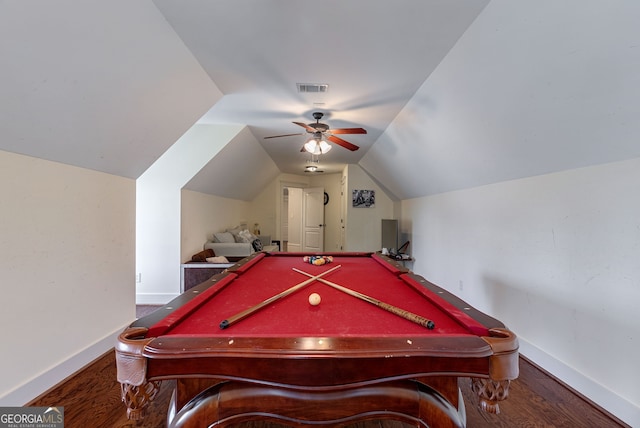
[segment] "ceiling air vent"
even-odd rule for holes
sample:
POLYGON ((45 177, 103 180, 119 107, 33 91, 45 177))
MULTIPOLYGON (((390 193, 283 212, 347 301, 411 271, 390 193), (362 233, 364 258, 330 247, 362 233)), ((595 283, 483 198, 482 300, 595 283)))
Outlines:
POLYGON ((328 92, 328 84, 306 83, 297 83, 297 88, 299 93, 324 93, 328 92))

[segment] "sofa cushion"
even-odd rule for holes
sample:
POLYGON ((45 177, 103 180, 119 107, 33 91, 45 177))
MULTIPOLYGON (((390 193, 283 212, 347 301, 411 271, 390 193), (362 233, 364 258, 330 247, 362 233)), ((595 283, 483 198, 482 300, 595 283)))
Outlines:
POLYGON ((253 241, 258 238, 257 237, 247 230, 243 230, 237 235, 236 236, 236 242, 247 243, 253 243, 253 241))
POLYGON ((214 242, 225 243, 235 243, 236 241, 235 237, 234 236, 231 232, 220 232, 218 233, 214 233, 214 242))
POLYGON ((250 243, 219 243, 210 241, 205 243, 204 247, 205 249, 210 248, 214 250, 216 256, 237 257, 246 257, 252 254, 254 250, 250 243))
POLYGON ((225 263, 229 263, 229 260, 224 256, 218 256, 214 257, 208 257, 205 262, 212 263, 220 264, 225 263))

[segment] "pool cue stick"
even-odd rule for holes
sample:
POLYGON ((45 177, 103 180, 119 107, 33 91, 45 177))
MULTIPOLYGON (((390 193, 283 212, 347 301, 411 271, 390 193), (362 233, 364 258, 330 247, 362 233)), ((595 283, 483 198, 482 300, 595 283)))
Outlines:
MULTIPOLYGON (((326 280, 322 278, 317 278, 317 280, 338 290, 350 295, 375 305, 394 314, 425 327, 428 329, 432 329, 436 326, 433 321, 421 316, 384 302, 356 291, 332 282, 326 280)), ((293 271, 309 276, 313 275, 293 267, 293 271)))
POLYGON ((266 306, 280 299, 285 297, 302 288, 310 283, 335 270, 342 266, 338 265, 318 275, 310 275, 311 278, 293 286, 284 291, 265 300, 258 304, 224 320, 220 324, 220 329, 224 329, 256 312, 266 306))

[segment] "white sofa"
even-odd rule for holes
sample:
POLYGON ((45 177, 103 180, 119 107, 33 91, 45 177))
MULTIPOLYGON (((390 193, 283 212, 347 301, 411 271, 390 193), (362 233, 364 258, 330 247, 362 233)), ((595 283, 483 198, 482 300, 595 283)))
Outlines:
POLYGON ((215 233, 212 238, 204 244, 204 249, 212 249, 216 256, 223 256, 229 258, 243 258, 251 255, 258 249, 265 251, 278 251, 278 246, 272 244, 270 235, 251 235, 248 231, 244 230, 239 231, 235 229, 219 233, 215 233), (260 241, 260 244, 254 242, 256 239, 260 241))

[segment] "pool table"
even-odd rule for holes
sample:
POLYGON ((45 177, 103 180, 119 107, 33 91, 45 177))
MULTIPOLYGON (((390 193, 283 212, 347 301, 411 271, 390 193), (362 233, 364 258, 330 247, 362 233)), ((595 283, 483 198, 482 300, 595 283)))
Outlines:
POLYGON ((497 321, 380 253, 322 253, 325 264, 311 264, 303 253, 257 253, 239 262, 223 272, 189 290, 147 317, 135 321, 119 336, 116 346, 117 375, 130 419, 141 419, 163 380, 175 380, 176 384, 167 418, 169 427, 223 426, 258 419, 293 425, 342 425, 368 419, 394 419, 419 426, 464 427, 467 421, 457 379, 470 377, 481 407, 488 412, 499 412, 498 402, 507 398, 510 381, 518 377, 518 337, 497 321), (320 294, 320 304, 309 304, 310 293, 320 294))

